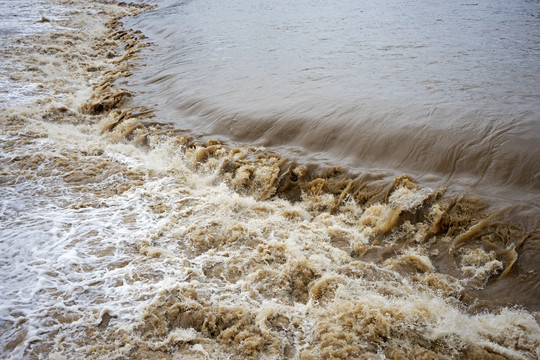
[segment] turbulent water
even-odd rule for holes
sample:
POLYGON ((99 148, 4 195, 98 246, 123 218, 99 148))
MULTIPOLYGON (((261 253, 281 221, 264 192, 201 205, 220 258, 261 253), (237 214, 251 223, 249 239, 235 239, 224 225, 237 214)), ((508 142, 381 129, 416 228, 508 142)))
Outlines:
POLYGON ((282 359, 463 359, 535 359, 540 357, 540 243, 538 83, 539 4, 533 1, 440 4, 289 1, 162 1, 157 8, 137 3, 64 0, 1 2, 0 58, 0 357, 10 359, 223 359, 227 358, 282 359))

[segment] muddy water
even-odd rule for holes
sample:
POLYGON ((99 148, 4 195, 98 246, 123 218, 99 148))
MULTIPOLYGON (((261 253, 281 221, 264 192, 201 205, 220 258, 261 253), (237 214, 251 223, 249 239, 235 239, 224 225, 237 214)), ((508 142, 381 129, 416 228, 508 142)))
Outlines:
POLYGON ((259 358, 264 359, 389 358, 483 358, 534 359, 539 356, 538 219, 534 206, 517 201, 502 211, 467 193, 451 194, 442 187, 431 187, 403 173, 395 177, 375 170, 356 176, 338 168, 306 166, 260 147, 223 145, 218 134, 207 141, 197 129, 175 129, 149 102, 142 102, 125 81, 145 60, 147 37, 121 25, 119 18, 150 9, 134 5, 77 1, 46 2, 43 9, 67 14, 51 20, 52 32, 39 32, 20 37, 1 50, 3 70, 15 86, 35 85, 26 98, 1 108, 0 129, 0 351, 2 358, 23 359, 144 359, 259 358))
POLYGON ((262 145, 309 163, 346 166, 357 172, 390 171, 394 175, 407 172, 424 181, 459 183, 491 195, 539 203, 540 165, 540 95, 538 91, 540 80, 540 9, 538 2, 521 0, 476 2, 417 1, 413 2, 367 1, 314 2, 309 0, 276 2, 233 0, 212 4, 205 1, 161 1, 159 8, 130 20, 129 24, 143 30, 155 45, 148 52, 151 59, 141 71, 136 71, 130 83, 148 104, 156 103, 159 115, 181 128, 194 129, 210 137, 216 134, 236 143, 262 145))

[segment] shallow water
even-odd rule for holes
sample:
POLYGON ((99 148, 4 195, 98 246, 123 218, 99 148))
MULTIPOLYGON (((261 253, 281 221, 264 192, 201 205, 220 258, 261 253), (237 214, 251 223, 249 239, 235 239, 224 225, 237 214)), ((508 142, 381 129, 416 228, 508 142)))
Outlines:
MULTIPOLYGON (((59 10, 70 15, 51 20, 51 32, 32 32, 1 49, 2 70, 19 66, 18 76, 10 78, 14 86, 35 86, 36 90, 0 108, 0 357, 10 359, 175 359, 226 358, 295 359, 358 358, 383 359, 422 358, 482 358, 535 359, 540 347, 538 260, 540 236, 536 203, 505 199, 511 206, 501 210, 474 196, 469 183, 469 193, 458 193, 411 178, 397 169, 366 169, 358 176, 321 163, 308 164, 318 158, 296 153, 299 165, 261 147, 222 145, 222 133, 201 135, 201 128, 181 129, 166 125, 166 107, 151 107, 130 86, 146 67, 155 67, 146 54, 161 49, 159 44, 144 48, 141 43, 154 41, 109 20, 144 10, 133 5, 64 0, 42 4, 46 15, 59 10)), ((534 194, 534 186, 515 185, 526 194, 534 194)), ((123 22, 140 21, 160 13, 146 11, 146 16, 123 22)), ((450 175, 448 183, 460 180, 450 175)))
MULTIPOLYGON (((56 27, 44 14, 53 19, 57 19, 63 16, 65 9, 61 6, 52 6, 49 1, 21 1, 1 0, 0 5, 2 12, 0 15, 0 48, 4 49, 10 47, 10 41, 18 37, 52 30, 56 27)), ((34 95, 43 94, 43 89, 38 88, 39 84, 33 83, 23 83, 16 81, 21 79, 21 65, 15 62, 0 62, 0 107, 2 107, 19 102, 25 102, 34 95)))

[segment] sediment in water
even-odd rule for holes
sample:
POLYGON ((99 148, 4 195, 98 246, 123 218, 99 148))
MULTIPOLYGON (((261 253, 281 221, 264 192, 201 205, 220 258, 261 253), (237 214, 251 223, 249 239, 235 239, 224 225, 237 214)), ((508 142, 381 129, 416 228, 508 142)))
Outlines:
MULTIPOLYGON (((144 47, 144 35, 121 27, 120 18, 149 8, 140 4, 62 2, 77 9, 63 26, 76 28, 19 39, 19 50, 1 55, 34 63, 38 53, 44 56, 35 69, 19 79, 42 84, 49 94, 26 106, 2 109, 2 190, 7 199, 21 193, 41 200, 32 206, 48 205, 68 219, 56 232, 62 235, 55 249, 62 252, 48 267, 39 262, 39 279, 42 284, 30 297, 34 313, 18 299, 4 302, 1 348, 6 357, 93 358, 300 358, 534 358, 539 356, 540 335, 536 253, 540 239, 537 224, 520 223, 514 209, 494 212, 482 201, 469 196, 448 196, 443 189, 431 190, 405 175, 390 180, 376 175, 355 176, 339 168, 312 169, 254 146, 232 148, 218 140, 198 142, 195 135, 152 119, 151 108, 130 102, 130 91, 119 86, 144 47)), ((8 210, 16 203, 7 203, 2 213, 6 243, 16 248, 25 235, 23 225, 40 227, 30 208, 20 205, 19 212, 8 210)), ((10 278, 19 278, 18 249, 0 263, 10 278)), ((50 247, 53 238, 43 237, 39 246, 50 247)), ((13 298, 21 295, 17 288, 11 288, 13 298)))

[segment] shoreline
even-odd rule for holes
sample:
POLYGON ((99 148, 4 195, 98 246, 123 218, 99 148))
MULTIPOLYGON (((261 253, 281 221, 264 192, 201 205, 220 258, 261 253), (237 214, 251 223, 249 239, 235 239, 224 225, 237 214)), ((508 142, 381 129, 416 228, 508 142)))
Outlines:
MULTIPOLYGON (((36 346, 29 330, 11 312, 2 326, 10 328, 2 344, 2 352, 29 357, 39 354, 93 354, 101 359, 112 352, 137 359, 156 355, 172 359, 174 350, 194 359, 217 349, 217 356, 231 354, 249 357, 343 357, 382 353, 391 358, 403 356, 470 356, 483 355, 533 358, 539 341, 538 303, 521 304, 528 310, 508 309, 493 298, 483 305, 477 287, 504 288, 513 283, 529 284, 538 275, 520 263, 521 256, 539 235, 504 220, 506 214, 488 213, 479 199, 444 197, 444 190, 431 191, 404 174, 390 181, 368 175, 355 179, 337 167, 318 174, 258 147, 229 148, 216 139, 199 145, 190 134, 152 120, 152 110, 129 102, 130 92, 116 85, 130 70, 145 42, 143 33, 122 28, 121 18, 149 9, 143 5, 109 3, 87 4, 73 24, 101 29, 88 44, 88 29, 33 35, 20 41, 34 46, 48 60, 31 71, 44 87, 56 91, 30 104, 1 109, 3 147, 2 187, 7 191, 26 181, 40 183, 40 177, 53 179, 49 189, 42 189, 42 196, 70 193, 80 196, 54 205, 61 209, 101 211, 120 198, 143 207, 141 220, 129 220, 141 214, 121 204, 118 208, 127 213, 116 226, 148 226, 148 233, 128 244, 125 251, 134 257, 135 266, 143 267, 148 295, 137 297, 141 307, 123 311, 119 305, 100 307, 90 299, 90 314, 57 310, 47 316, 57 320, 36 346), (504 322, 494 335, 479 325, 471 341, 455 332, 445 333, 444 326, 454 325, 462 321, 504 322), (177 266, 187 280, 172 286, 147 269, 146 261, 153 266, 177 266), (356 348, 343 343, 345 335, 361 344, 356 348), (245 296, 246 302, 230 303, 226 297, 245 296), (56 67, 73 78, 45 72, 56 67), (93 15, 110 16, 110 22, 88 18, 93 15), (118 334, 123 338, 121 347, 114 347, 118 334), (83 87, 93 81, 92 94, 83 87), (205 218, 210 211, 223 217, 205 218), (88 332, 82 339, 75 338, 82 331, 88 332), (154 275, 160 285, 151 284, 154 275), (519 317, 514 324, 507 319, 519 317), (504 349, 509 336, 511 345, 504 349)), ((93 256, 107 258, 114 252, 114 241, 93 256)), ((112 259, 109 267, 125 268, 112 259)), ((516 286, 505 290, 515 296, 516 286)))

